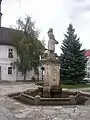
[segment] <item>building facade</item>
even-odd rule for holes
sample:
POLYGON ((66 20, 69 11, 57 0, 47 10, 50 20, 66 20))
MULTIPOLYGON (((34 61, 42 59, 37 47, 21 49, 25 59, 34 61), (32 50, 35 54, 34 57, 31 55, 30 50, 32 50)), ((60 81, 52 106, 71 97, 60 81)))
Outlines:
MULTIPOLYGON (((3 80, 8 81, 6 80, 10 81, 23 80, 24 80, 24 77, 22 73, 18 71, 16 67, 14 67, 10 64, 13 63, 15 60, 16 62, 17 57, 17 53, 15 47, 14 47, 10 45, 1 44, 0 47, 0 80, 3 80)), ((27 73, 26 80, 30 80, 34 74, 34 70, 29 71, 27 73)))
POLYGON ((87 61, 86 68, 87 76, 85 77, 90 78, 90 50, 86 50, 85 55, 86 56, 88 60, 87 61))
MULTIPOLYGON (((6 80, 10 81, 23 80, 24 80, 24 77, 21 71, 20 73, 15 66, 14 68, 11 64, 12 63, 17 60, 17 51, 12 42, 13 41, 12 38, 12 34, 11 36, 12 29, 4 27, 1 26, 1 15, 2 17, 1 9, 1 4, 2 0, 0 0, 0 81, 4 81, 2 80, 8 81, 6 80)), ((27 73, 26 80, 30 80, 34 74, 34 70, 29 71, 27 73)))
MULTIPOLYGON (((2 17, 1 8, 1 4, 2 0, 0 0, 0 81, 5 81, 3 80, 8 81, 6 80, 10 81, 23 80, 24 80, 24 74, 23 76, 22 72, 18 71, 18 70, 15 65, 15 67, 14 67, 10 64, 13 63, 17 60, 17 51, 13 44, 12 35, 12 29, 4 27, 1 26, 1 15, 2 17)), ((28 71, 26 76, 26 80, 31 80, 31 79, 34 75, 34 70, 30 70, 32 71, 28 71)), ((39 78, 42 79, 41 76, 42 76, 42 72, 40 69, 39 74, 39 78)))

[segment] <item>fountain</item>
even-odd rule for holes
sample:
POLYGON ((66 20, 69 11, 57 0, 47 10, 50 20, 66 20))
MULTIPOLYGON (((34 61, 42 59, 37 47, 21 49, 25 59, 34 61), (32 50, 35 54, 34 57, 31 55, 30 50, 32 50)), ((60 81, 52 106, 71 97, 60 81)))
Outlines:
POLYGON ((55 39, 54 35, 53 34, 53 30, 51 27, 48 32, 49 39, 48 44, 48 51, 47 55, 48 54, 46 59, 43 60, 45 67, 45 71, 44 86, 42 88, 41 92, 40 90, 41 94, 43 94, 44 97, 53 97, 51 96, 55 94, 53 93, 57 94, 56 93, 60 94, 59 93, 61 94, 62 90, 60 86, 60 65, 59 60, 57 60, 54 54, 55 48, 55 44, 59 44, 58 43, 55 39))
POLYGON ((45 71, 44 86, 38 87, 38 89, 34 91, 31 92, 30 90, 26 91, 22 93, 18 93, 14 95, 9 95, 9 96, 14 98, 15 99, 28 104, 39 105, 69 105, 82 104, 87 100, 80 92, 76 92, 62 91, 61 85, 60 82, 60 63, 58 59, 57 60, 54 53, 55 51, 55 44, 59 44, 58 43, 55 39, 54 35, 53 34, 53 30, 51 27, 48 32, 49 39, 48 44, 48 51, 47 55, 48 54, 46 59, 43 59, 43 60, 45 67, 45 71))

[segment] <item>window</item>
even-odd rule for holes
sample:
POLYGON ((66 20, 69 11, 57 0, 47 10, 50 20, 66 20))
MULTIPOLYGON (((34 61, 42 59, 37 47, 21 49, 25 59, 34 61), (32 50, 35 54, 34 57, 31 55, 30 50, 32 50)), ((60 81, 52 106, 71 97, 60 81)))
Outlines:
POLYGON ((8 58, 13 58, 13 49, 10 49, 9 47, 8 52, 8 58))
POLYGON ((8 67, 8 74, 12 74, 12 67, 8 67))
POLYGON ((88 70, 90 70, 90 67, 88 67, 88 70))

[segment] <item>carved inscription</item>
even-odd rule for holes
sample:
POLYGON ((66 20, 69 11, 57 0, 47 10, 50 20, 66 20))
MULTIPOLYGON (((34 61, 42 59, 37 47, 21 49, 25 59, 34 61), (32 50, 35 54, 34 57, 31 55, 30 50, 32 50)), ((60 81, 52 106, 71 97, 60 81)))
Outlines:
POLYGON ((56 77, 57 73, 56 75, 57 71, 57 70, 54 66, 52 72, 53 77, 53 81, 56 81, 57 75, 56 77))

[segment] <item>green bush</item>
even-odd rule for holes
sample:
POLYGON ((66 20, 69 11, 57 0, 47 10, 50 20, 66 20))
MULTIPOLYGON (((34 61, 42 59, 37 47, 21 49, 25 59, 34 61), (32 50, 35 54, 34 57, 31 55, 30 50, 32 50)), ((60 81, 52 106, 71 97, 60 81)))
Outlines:
POLYGON ((75 85, 78 84, 72 81, 63 81, 62 84, 69 85, 75 85))

